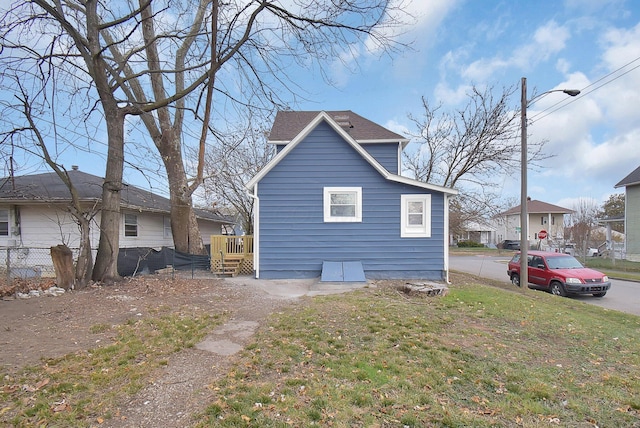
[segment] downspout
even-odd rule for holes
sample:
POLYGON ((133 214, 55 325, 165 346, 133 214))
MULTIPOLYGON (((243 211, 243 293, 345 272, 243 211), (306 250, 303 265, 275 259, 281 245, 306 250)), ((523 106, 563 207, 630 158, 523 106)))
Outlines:
POLYGON ((444 194, 444 257, 445 279, 446 283, 450 285, 451 283, 449 277, 449 237, 450 233, 449 228, 449 195, 444 194))
POLYGON ((253 209, 254 215, 254 227, 253 258, 253 262, 255 273, 255 278, 259 280, 260 274, 259 276, 260 271, 259 260, 260 260, 259 253, 259 204, 260 200, 257 194, 257 188, 258 184, 255 184, 253 188, 253 193, 248 189, 246 189, 246 192, 249 197, 255 200, 253 209))

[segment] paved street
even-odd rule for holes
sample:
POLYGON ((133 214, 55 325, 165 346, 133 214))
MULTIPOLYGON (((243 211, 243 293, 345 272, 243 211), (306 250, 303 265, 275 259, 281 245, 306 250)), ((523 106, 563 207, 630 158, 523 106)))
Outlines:
MULTIPOLYGON (((640 316, 640 283, 615 279, 611 279, 612 287, 604 298, 595 298, 591 296, 579 296, 571 298, 610 309, 613 309, 633 314, 640 316)), ((451 270, 470 273, 481 277, 509 282, 510 281, 507 275, 507 263, 513 254, 506 254, 503 256, 486 256, 482 255, 474 256, 450 256, 450 262, 451 270)))

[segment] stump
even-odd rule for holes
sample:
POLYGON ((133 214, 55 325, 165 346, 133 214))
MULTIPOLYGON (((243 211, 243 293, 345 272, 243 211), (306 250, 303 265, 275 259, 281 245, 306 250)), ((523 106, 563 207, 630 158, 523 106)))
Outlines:
POLYGON ((50 248, 50 250, 56 276, 56 284, 57 286, 66 290, 73 288, 75 278, 73 260, 72 251, 65 245, 61 244, 50 248))

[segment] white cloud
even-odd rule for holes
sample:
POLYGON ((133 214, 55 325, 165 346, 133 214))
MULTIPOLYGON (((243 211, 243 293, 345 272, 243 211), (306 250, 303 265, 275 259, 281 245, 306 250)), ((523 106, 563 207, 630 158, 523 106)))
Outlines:
POLYGON ((456 88, 451 88, 447 86, 443 81, 436 86, 434 90, 435 97, 438 103, 441 102, 448 105, 457 105, 466 101, 468 101, 468 95, 467 95, 472 87, 471 85, 461 85, 456 88))
POLYGON ((525 45, 516 47, 508 58, 504 58, 500 56, 496 56, 488 58, 482 58, 473 62, 460 72, 463 78, 474 81, 485 81, 500 70, 514 67, 523 70, 527 70, 539 63, 547 59, 552 55, 561 51, 566 47, 566 43, 570 36, 569 30, 566 27, 558 25, 555 21, 549 21, 535 31, 531 42, 525 45))
MULTIPOLYGON (((383 21, 380 27, 376 29, 380 36, 392 39, 400 43, 408 44, 414 52, 422 52, 433 39, 433 35, 442 21, 458 4, 460 0, 434 0, 427 2, 420 0, 393 0, 387 9, 391 15, 383 21)), ((344 53, 331 64, 332 78, 338 86, 343 87, 349 82, 353 70, 358 69, 357 61, 365 61, 368 66, 378 63, 377 58, 381 53, 382 47, 376 39, 370 36, 365 39, 364 43, 354 43, 344 50, 344 53)), ((402 73, 407 68, 399 65, 397 69, 402 73)))

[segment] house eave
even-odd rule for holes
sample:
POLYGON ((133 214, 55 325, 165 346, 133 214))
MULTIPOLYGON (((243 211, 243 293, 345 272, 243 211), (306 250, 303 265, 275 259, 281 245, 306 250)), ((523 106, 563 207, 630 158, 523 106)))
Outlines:
POLYGON ((393 174, 387 174, 386 178, 391 181, 409 185, 443 193, 449 195, 454 196, 459 194, 458 190, 454 189, 423 182, 406 177, 401 176, 393 174))
MULTIPOLYGON (((245 185, 246 189, 251 191, 257 183, 295 147, 299 143, 318 126, 321 121, 325 121, 372 166, 382 175, 385 179, 409 185, 419 187, 452 195, 457 195, 458 191, 444 187, 421 182, 413 179, 392 174, 386 169, 361 146, 359 142, 352 138, 350 134, 332 118, 326 112, 322 111, 297 135, 257 174, 245 185)), ((402 142, 394 139, 385 141, 402 142)), ((366 140, 381 142, 382 140, 366 140)))
MULTIPOLYGON (((399 143, 404 147, 411 141, 408 139, 365 139, 367 140, 361 139, 354 139, 359 144, 378 144, 399 143)), ((268 140, 266 143, 276 145, 286 145, 292 141, 288 140, 268 140)))
POLYGON ((628 187, 636 185, 640 185, 640 181, 637 181, 633 182, 629 182, 625 183, 621 182, 615 185, 614 188, 628 187))

